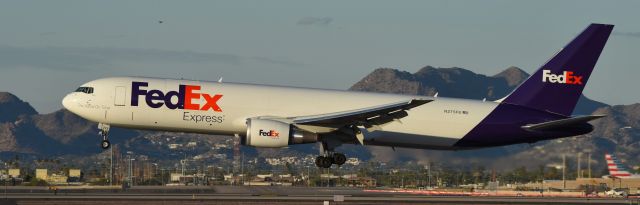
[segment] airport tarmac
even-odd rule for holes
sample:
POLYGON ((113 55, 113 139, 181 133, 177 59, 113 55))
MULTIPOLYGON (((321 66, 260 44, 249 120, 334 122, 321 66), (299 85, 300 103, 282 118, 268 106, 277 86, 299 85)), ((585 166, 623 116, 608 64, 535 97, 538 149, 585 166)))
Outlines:
POLYGON ((131 205, 164 204, 168 205, 177 204, 258 204, 262 205, 275 204, 323 204, 327 202, 331 204, 463 204, 636 204, 640 205, 640 199, 606 198, 587 198, 577 197, 571 198, 549 197, 510 197, 488 196, 435 196, 401 193, 368 192, 358 188, 328 187, 258 187, 236 186, 213 186, 211 187, 137 187, 127 190, 108 188, 86 188, 60 189, 56 195, 46 187, 8 187, 5 193, 0 187, 0 204, 90 204, 94 205, 123 204, 131 205))

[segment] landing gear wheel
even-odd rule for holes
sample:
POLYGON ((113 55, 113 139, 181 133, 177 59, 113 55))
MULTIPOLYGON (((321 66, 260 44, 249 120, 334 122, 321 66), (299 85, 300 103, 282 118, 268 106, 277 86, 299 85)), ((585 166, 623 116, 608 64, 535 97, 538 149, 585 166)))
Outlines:
POLYGON ((344 154, 340 153, 334 153, 332 157, 333 163, 340 166, 344 164, 346 161, 346 156, 344 154))
POLYGON ((102 136, 101 148, 106 149, 110 147, 110 143, 108 139, 108 135, 110 127, 110 125, 101 123, 99 123, 98 126, 99 131, 99 135, 102 136))
POLYGON ((320 156, 316 157, 315 163, 317 167, 322 167, 322 161, 321 157, 323 156, 320 156))
POLYGON ((104 149, 108 149, 110 146, 110 142, 107 140, 103 140, 101 143, 101 147, 104 149))
POLYGON ((332 158, 322 156, 318 156, 315 162, 317 167, 326 168, 330 168, 332 164, 332 158))

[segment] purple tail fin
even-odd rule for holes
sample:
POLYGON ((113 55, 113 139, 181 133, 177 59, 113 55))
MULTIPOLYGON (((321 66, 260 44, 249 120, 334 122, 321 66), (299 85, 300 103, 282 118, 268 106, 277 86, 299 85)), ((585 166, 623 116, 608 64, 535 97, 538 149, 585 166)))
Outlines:
POLYGON ((502 100, 502 103, 506 103, 520 105, 564 115, 569 117, 573 111, 578 100, 600 55, 613 28, 613 25, 597 24, 591 24, 581 33, 552 58, 532 75, 509 95, 502 100))

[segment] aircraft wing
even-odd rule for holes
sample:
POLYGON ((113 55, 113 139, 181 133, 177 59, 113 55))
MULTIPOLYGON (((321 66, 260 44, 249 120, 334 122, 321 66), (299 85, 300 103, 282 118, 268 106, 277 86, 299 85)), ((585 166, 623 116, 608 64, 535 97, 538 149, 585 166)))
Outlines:
POLYGON ((583 123, 600 118, 605 117, 605 115, 589 115, 585 116, 581 116, 564 119, 546 122, 535 124, 531 124, 523 126, 521 127, 527 130, 533 131, 537 131, 548 130, 558 128, 565 127, 577 124, 583 123))
POLYGON ((408 116, 406 111, 413 108, 424 104, 433 101, 428 99, 411 99, 411 100, 377 106, 331 113, 317 115, 293 117, 289 118, 293 124, 305 126, 326 127, 337 128, 349 125, 370 127, 382 125, 395 120, 408 116))

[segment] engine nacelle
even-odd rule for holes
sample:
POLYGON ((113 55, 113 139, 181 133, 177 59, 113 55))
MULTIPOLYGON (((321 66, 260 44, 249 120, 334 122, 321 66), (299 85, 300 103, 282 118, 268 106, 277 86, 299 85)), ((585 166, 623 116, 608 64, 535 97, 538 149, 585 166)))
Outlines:
POLYGON ((318 141, 318 134, 309 132, 298 128, 294 125, 274 120, 249 118, 251 119, 247 119, 247 135, 241 138, 241 144, 256 147, 269 147, 273 148, 280 147, 285 147, 292 144, 296 144, 313 143, 318 141))

